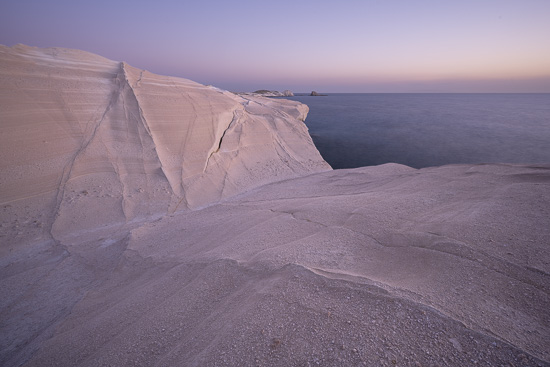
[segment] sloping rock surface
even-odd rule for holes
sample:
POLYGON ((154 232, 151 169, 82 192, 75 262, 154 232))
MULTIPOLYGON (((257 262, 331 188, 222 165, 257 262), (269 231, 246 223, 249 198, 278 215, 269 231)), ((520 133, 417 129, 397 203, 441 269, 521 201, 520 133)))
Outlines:
POLYGON ((2 282, 7 291, 3 315, 16 324, 6 323, 4 335, 18 336, 17 342, 7 343, 6 361, 27 361, 26 366, 94 366, 108 364, 120 366, 233 366, 242 365, 285 366, 414 365, 547 366, 550 358, 547 346, 549 316, 550 168, 501 165, 451 166, 418 170, 395 164, 358 169, 327 172, 267 185, 201 210, 184 211, 105 236, 79 235, 56 252, 35 247, 32 258, 19 257, 3 269, 13 273, 2 282))
POLYGON ((60 236, 67 230, 93 229, 105 224, 123 223, 191 208, 198 208, 266 183, 330 169, 316 150, 303 123, 308 111, 307 106, 296 102, 255 97, 242 97, 184 79, 156 75, 82 51, 62 49, 40 49, 19 45, 12 48, 0 46, 0 115, 2 130, 0 146, 1 203, 27 207, 33 219, 60 236))
POLYGON ((302 123, 306 107, 292 102, 251 97, 241 97, 181 79, 161 77, 79 51, 18 47, 2 49, 1 101, 2 135, 1 153, 0 366, 432 366, 550 366, 550 250, 550 165, 454 165, 418 170, 395 164, 331 172, 314 149, 302 123))

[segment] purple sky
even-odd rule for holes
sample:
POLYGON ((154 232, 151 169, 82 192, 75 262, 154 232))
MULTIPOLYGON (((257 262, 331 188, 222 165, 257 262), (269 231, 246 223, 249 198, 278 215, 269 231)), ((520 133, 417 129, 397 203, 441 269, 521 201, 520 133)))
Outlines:
POLYGON ((171 1, 116 1, 0 0, 0 43, 9 46, 19 43, 42 47, 64 47, 81 49, 160 74, 179 76, 233 91, 249 91, 259 89, 335 92, 550 92, 550 0, 373 0, 325 1, 321 0, 171 1))

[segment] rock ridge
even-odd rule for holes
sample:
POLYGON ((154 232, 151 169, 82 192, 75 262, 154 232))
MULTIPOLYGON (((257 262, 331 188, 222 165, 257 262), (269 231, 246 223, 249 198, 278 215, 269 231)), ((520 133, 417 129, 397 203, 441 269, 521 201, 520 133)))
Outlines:
POLYGON ((25 197, 44 197, 44 202, 35 208, 35 212, 50 212, 47 202, 55 201, 54 218, 53 231, 97 228, 105 219, 120 224, 182 209, 198 208, 266 183, 330 169, 316 149, 303 122, 308 108, 298 102, 277 100, 265 101, 257 95, 245 98, 184 79, 160 76, 81 51, 62 49, 42 49, 19 45, 12 48, 1 46, 2 90, 11 90, 0 101, 4 132, 1 147, 2 156, 17 155, 19 162, 5 160, 1 167, 3 179, 1 202, 25 206, 25 197), (95 214, 94 203, 101 201, 102 211, 108 211, 108 219, 95 214), (22 150, 27 144, 33 144, 34 153, 26 157, 22 150), (48 173, 33 167, 33 163, 49 165, 48 173), (50 131, 41 143, 30 143, 39 140, 44 128, 50 131), (80 187, 86 188, 87 195, 77 194, 80 187), (82 214, 82 207, 89 206, 86 216, 82 214), (47 139, 56 141, 52 146, 47 139))

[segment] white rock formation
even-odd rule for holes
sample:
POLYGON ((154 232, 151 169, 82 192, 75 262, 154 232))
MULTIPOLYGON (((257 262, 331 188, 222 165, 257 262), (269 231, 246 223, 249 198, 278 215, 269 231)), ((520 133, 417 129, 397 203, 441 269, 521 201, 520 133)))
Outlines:
POLYGON ((332 172, 316 152, 302 122, 308 109, 294 102, 248 96, 240 97, 182 79, 158 76, 81 51, 19 47, 0 49, 0 225, 0 366, 257 366, 445 365, 450 366, 550 365, 550 288, 550 166, 490 165, 456 165, 418 170, 395 164, 332 172))
POLYGON ((137 219, 161 215, 184 209, 201 207, 266 183, 330 169, 316 150, 303 123, 308 107, 297 102, 236 95, 184 79, 160 76, 81 51, 61 49, 40 49, 19 45, 12 48, 1 46, 0 51, 0 90, 5 91, 0 97, 2 132, 0 144, 1 202, 18 212, 24 207, 32 208, 33 218, 55 233, 96 228, 105 224, 126 223, 137 219))

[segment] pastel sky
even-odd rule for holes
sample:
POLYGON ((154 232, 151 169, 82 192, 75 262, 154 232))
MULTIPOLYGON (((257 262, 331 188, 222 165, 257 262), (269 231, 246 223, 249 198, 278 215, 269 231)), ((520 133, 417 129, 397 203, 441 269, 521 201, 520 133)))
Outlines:
POLYGON ((242 1, 176 0, 141 1, 69 0, 0 0, 0 43, 9 46, 19 43, 42 47, 62 47, 82 49, 156 73, 183 77, 233 91, 250 91, 258 89, 334 92, 550 92, 550 0, 350 0, 334 1, 312 0, 246 0, 242 1))

